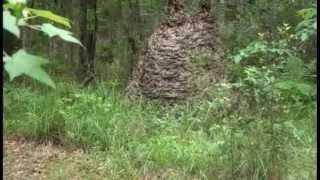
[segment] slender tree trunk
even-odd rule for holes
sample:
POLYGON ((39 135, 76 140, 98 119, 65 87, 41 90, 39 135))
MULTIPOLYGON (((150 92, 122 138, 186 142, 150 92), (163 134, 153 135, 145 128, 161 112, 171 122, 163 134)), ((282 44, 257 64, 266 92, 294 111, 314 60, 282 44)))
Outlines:
POLYGON ((97 23, 96 4, 97 0, 81 0, 80 3, 80 24, 79 22, 80 30, 80 40, 86 48, 80 50, 80 62, 79 73, 78 77, 84 86, 88 85, 90 82, 95 80, 95 69, 94 65, 95 63, 96 39, 97 23))
POLYGON ((140 47, 139 45, 143 40, 143 33, 141 27, 142 20, 141 16, 140 5, 140 0, 129 0, 129 11, 128 26, 126 30, 127 31, 128 41, 128 46, 130 54, 130 61, 128 69, 128 74, 125 81, 126 86, 128 82, 133 71, 133 69, 138 60, 139 56, 139 51, 140 47))
MULTIPOLYGON (((53 38, 48 40, 48 47, 47 51, 49 60, 53 60, 57 59, 57 55, 59 51, 58 49, 59 45, 58 43, 59 43, 57 39, 53 38)), ((55 1, 48 2, 46 3, 44 2, 47 8, 56 13, 61 14, 59 13, 60 9, 59 4, 62 3, 58 0, 53 0, 55 1)))
MULTIPOLYGON (((21 29, 22 33, 21 34, 22 46, 24 49, 28 51, 32 44, 31 42, 33 38, 33 34, 30 30, 30 29, 23 27, 21 29)), ((29 0, 27 3, 27 5, 28 7, 33 8, 34 6, 34 0, 29 0)))
MULTIPOLYGON (((87 30, 86 32, 87 26, 87 0, 80 0, 80 9, 79 20, 80 36, 80 40, 86 48, 87 42, 87 30)), ((84 79, 85 78, 86 68, 87 54, 86 49, 80 49, 79 56, 79 72, 78 77, 80 81, 84 79)))
POLYGON ((95 77, 95 61, 96 45, 96 41, 97 23, 97 11, 96 13, 97 7, 97 0, 91 0, 89 4, 88 5, 88 15, 87 17, 89 22, 87 27, 88 35, 87 47, 88 57, 88 70, 91 76, 95 77))

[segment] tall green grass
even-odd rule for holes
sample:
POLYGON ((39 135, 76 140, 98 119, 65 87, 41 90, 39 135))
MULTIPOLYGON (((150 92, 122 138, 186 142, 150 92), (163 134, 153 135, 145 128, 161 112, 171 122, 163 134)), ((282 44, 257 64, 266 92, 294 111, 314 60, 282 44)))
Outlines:
POLYGON ((224 105, 219 98, 208 101, 191 102, 167 107, 146 101, 132 102, 120 91, 115 87, 109 84, 100 84, 96 87, 82 88, 75 83, 70 82, 66 83, 57 83, 57 89, 53 90, 46 88, 36 88, 29 86, 6 85, 4 91, 4 123, 6 136, 18 136, 37 141, 51 141, 67 146, 72 146, 88 150, 108 166, 108 172, 104 176, 111 176, 116 179, 134 179, 148 175, 159 175, 169 179, 270 179, 274 178, 287 179, 313 179, 315 174, 314 159, 315 161, 314 136, 315 132, 314 121, 315 110, 312 102, 296 105, 288 105, 287 111, 276 114, 264 114, 258 111, 252 111, 245 109, 241 114, 237 111, 227 113, 223 110, 224 105))

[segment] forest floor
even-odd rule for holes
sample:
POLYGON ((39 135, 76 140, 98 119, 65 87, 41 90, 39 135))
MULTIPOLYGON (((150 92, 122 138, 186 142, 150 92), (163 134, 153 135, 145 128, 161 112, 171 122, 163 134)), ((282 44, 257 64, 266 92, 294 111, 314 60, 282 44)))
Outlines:
MULTIPOLYGON (((34 180, 43 179, 62 179, 57 176, 62 171, 55 171, 58 164, 62 162, 68 158, 79 159, 83 153, 79 151, 75 150, 69 150, 50 144, 37 144, 37 143, 19 139, 20 140, 10 138, 5 140, 4 145, 5 152, 3 157, 4 169, 4 179, 11 180, 24 180, 30 179, 34 180)), ((79 179, 79 177, 75 176, 69 179, 79 179)))
MULTIPOLYGON (((50 143, 45 144, 41 144, 21 139, 11 138, 6 138, 4 144, 4 150, 5 150, 3 158, 4 172, 4 179, 9 180, 42 180, 46 179, 51 180, 61 179, 72 180, 93 179, 119 179, 112 176, 106 178, 106 171, 104 166, 100 161, 93 158, 86 153, 82 151, 74 149, 67 149, 64 147, 57 146, 50 143)), ((159 177, 143 176, 143 177, 136 178, 140 180, 155 180, 159 177)))

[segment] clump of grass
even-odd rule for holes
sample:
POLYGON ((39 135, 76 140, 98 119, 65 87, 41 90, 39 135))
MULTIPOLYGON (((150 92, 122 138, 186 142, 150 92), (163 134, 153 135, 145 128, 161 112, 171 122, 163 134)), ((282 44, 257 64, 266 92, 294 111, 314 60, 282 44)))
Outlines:
MULTIPOLYGON (((108 170, 100 176, 112 177, 116 179, 127 178, 137 179, 149 176, 159 176, 169 179, 229 179, 233 177, 240 177, 244 179, 267 179, 276 175, 284 179, 307 178, 313 178, 315 171, 313 164, 314 156, 314 126, 313 122, 314 112, 312 104, 308 104, 307 108, 288 105, 287 111, 276 115, 259 113, 254 116, 250 114, 228 113, 220 110, 223 105, 224 101, 218 97, 211 101, 195 103, 188 103, 167 108, 155 104, 143 102, 139 103, 132 103, 120 92, 115 87, 111 88, 107 85, 100 85, 95 88, 81 88, 75 83, 57 83, 57 90, 51 90, 44 88, 35 88, 6 86, 4 96, 4 111, 6 136, 21 136, 38 141, 52 141, 68 146, 74 146, 89 150, 90 158, 97 158, 108 170)), ((67 174, 54 174, 60 177, 67 174)))

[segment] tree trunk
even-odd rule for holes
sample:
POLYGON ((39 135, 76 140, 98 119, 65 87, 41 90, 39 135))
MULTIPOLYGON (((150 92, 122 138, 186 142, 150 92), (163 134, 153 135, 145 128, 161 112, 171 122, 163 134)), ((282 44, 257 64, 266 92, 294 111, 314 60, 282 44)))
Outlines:
MULTIPOLYGON (((87 42, 87 30, 87 0, 80 0, 80 9, 79 20, 80 36, 80 40, 86 48, 87 42)), ((87 50, 85 49, 81 49, 79 53, 79 72, 78 77, 80 81, 84 79, 86 77, 86 73, 87 67, 86 69, 87 59, 87 50)))
POLYGON ((139 51, 140 47, 139 46, 143 40, 143 33, 141 28, 142 22, 141 14, 140 9, 140 0, 129 0, 129 12, 128 25, 126 31, 127 31, 128 41, 129 54, 130 58, 129 57, 130 62, 128 66, 128 70, 129 76, 128 74, 125 82, 125 85, 127 85, 135 65, 137 62, 139 57, 139 51))
MULTIPOLYGON (((56 60, 60 58, 58 55, 61 49, 58 47, 61 46, 60 39, 54 38, 50 38, 48 41, 48 47, 47 52, 49 60, 52 61, 56 60)), ((60 4, 63 3, 58 0, 53 0, 55 1, 44 2, 45 5, 47 9, 49 9, 58 14, 63 15, 59 12, 61 12, 60 4)))
POLYGON ((91 82, 95 80, 95 68, 94 64, 95 64, 96 39, 97 23, 96 4, 96 0, 91 0, 89 1, 85 0, 81 0, 80 3, 80 24, 79 22, 80 30, 80 40, 86 48, 80 50, 79 57, 80 55, 80 60, 79 65, 80 63, 79 73, 78 77, 84 86, 88 85, 91 82))

